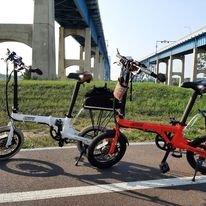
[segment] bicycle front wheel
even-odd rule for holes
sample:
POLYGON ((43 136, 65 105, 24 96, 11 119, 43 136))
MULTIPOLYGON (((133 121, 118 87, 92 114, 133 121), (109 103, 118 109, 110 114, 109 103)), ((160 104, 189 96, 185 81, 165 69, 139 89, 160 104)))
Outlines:
POLYGON ((11 145, 7 147, 6 148, 7 139, 8 141, 8 136, 10 131, 10 127, 8 126, 3 126, 5 127, 0 127, 0 160, 5 160, 11 158, 13 156, 20 150, 24 140, 24 137, 21 131, 16 129, 14 129, 13 137, 12 138, 11 145))
MULTIPOLYGON (((206 174, 206 158, 202 157, 197 154, 193 153, 195 152, 187 151, 186 155, 187 159, 187 160, 192 168, 196 169, 196 166, 198 170, 198 171, 202 173, 202 174, 206 174), (201 165, 198 165, 198 168, 197 165, 197 161, 201 161, 201 165)), ((190 141, 190 145, 196 148, 198 148, 204 151, 206 151, 206 136, 202 136, 202 137, 194 139, 191 143, 190 141)))
POLYGON ((98 168, 103 169, 111 167, 120 161, 124 155, 126 150, 127 145, 127 139, 125 135, 121 133, 117 143, 115 151, 113 154, 109 154, 110 146, 111 148, 112 141, 115 137, 115 131, 113 130, 108 130, 108 131, 94 138, 94 140, 92 142, 89 146, 87 155, 89 163, 92 165, 98 168))

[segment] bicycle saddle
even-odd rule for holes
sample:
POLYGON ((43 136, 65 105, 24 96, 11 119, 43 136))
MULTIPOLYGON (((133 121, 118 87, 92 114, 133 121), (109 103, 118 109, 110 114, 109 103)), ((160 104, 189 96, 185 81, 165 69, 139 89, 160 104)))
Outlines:
POLYGON ((183 82, 181 86, 182 87, 186 88, 190 88, 196 91, 200 94, 205 93, 206 91, 206 80, 197 80, 199 81, 187 82, 183 82))
POLYGON ((86 72, 78 73, 69 73, 69 76, 68 74, 67 78, 72 79, 78 80, 82 83, 86 82, 89 83, 92 79, 92 74, 90 72, 84 71, 86 72))

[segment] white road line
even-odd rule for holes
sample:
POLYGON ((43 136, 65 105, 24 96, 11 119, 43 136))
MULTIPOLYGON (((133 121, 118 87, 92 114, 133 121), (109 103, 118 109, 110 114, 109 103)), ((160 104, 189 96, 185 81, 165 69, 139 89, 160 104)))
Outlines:
POLYGON ((132 146, 136 146, 141 145, 139 146, 144 145, 155 145, 155 142, 132 142, 128 144, 132 146))
POLYGON ((164 179, 152 180, 143 181, 125 182, 110 184, 106 184, 91 186, 72 187, 55 189, 46 190, 32 191, 24 192, 6 193, 0 194, 0 203, 8 203, 15 202, 30 201, 46 199, 58 198, 74 196, 88 195, 104 193, 119 192, 129 190, 141 190, 145 189, 158 188, 174 186, 191 185, 203 183, 206 183, 206 176, 197 176, 196 178, 196 182, 191 181, 192 177, 184 177, 164 179))
POLYGON ((37 148, 25 149, 21 149, 21 152, 34 151, 38 151, 51 150, 55 150, 70 149, 77 148, 77 146, 75 145, 69 145, 71 146, 57 147, 51 147, 37 148))
MULTIPOLYGON (((70 146, 58 147, 53 147, 37 148, 25 149, 21 149, 22 152, 33 151, 37 151, 52 150, 56 150, 61 149, 59 150, 64 149, 70 149, 77 148, 77 146, 75 145, 68 145, 70 146)), ((153 145, 156 143, 152 142, 132 142, 128 144, 131 146, 140 146, 149 145, 153 145)))

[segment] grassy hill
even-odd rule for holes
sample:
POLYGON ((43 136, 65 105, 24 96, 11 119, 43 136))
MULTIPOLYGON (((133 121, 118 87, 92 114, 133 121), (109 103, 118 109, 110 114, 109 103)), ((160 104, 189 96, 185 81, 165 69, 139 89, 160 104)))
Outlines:
MULTIPOLYGON (((174 117, 180 119, 189 98, 192 92, 191 90, 177 87, 170 87, 162 84, 144 83, 134 83, 133 90, 133 102, 127 101, 126 112, 126 118, 136 120, 141 120, 158 121, 166 123, 168 122, 170 117, 174 117)), ((49 115, 63 117, 67 111, 75 81, 69 81, 20 81, 19 95, 20 99, 19 104, 20 111, 23 113, 43 115, 49 115)), ((53 140, 49 136, 49 129, 45 126, 37 124, 18 123, 17 126, 24 130, 26 141, 24 147, 51 146, 55 144, 53 140), (37 139, 36 136, 42 137, 37 139)), ((81 107, 84 99, 84 94, 95 85, 99 86, 103 86, 105 82, 96 81, 81 87, 80 91, 74 111, 74 117, 81 107)), ((136 130, 128 130, 124 132, 129 138, 131 140, 135 140, 142 141, 154 139, 154 134, 143 133, 136 130)), ((0 125, 5 125, 8 121, 5 111, 4 96, 4 81, 0 81, 0 125)), ((84 111, 77 120, 74 126, 79 130, 91 124, 88 111, 84 111)), ((197 123, 195 130, 189 133, 189 138, 205 132, 203 119, 197 123)), ((205 100, 206 100, 204 96, 200 99, 199 99, 192 112, 191 116, 195 114, 198 109, 206 109, 205 100)), ((109 88, 113 89, 116 83, 111 81, 107 83, 109 88)), ((10 100, 12 100, 12 92, 10 95, 10 100)), ((114 125, 111 120, 110 126, 114 125)), ((10 92, 12 88, 10 84, 10 92)))

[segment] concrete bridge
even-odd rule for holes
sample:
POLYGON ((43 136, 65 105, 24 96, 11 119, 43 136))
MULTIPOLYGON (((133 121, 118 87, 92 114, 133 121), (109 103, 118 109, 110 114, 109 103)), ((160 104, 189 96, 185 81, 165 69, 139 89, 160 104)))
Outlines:
POLYGON ((170 85, 172 84, 172 76, 176 75, 180 77, 182 83, 184 81, 185 67, 185 55, 189 54, 193 54, 193 61, 191 71, 192 69, 192 76, 191 81, 196 80, 199 73, 203 73, 206 74, 206 70, 198 70, 198 55, 203 54, 201 53, 206 53, 206 27, 204 27, 195 32, 188 35, 173 43, 142 59, 141 62, 147 65, 148 66, 156 64, 156 72, 159 72, 159 67, 160 63, 165 63, 166 66, 167 84, 170 85), (181 60, 181 71, 179 72, 174 72, 173 69, 173 61, 177 59, 181 60))
POLYGON ((42 69, 44 74, 43 78, 48 79, 56 79, 55 46, 55 41, 54 22, 55 20, 60 24, 59 35, 59 54, 58 77, 62 79, 66 78, 66 68, 75 65, 79 66, 81 72, 84 71, 90 71, 93 73, 94 79, 103 79, 107 80, 110 79, 110 66, 104 36, 98 4, 98 0, 34 0, 34 17, 33 24, 0 24, 0 42, 13 41, 24 43, 32 48, 32 63, 33 67, 38 67, 42 69), (65 38, 69 36, 73 37, 80 43, 80 60, 69 59, 65 59, 65 38), (94 67, 91 69, 91 58, 94 57, 94 67))

